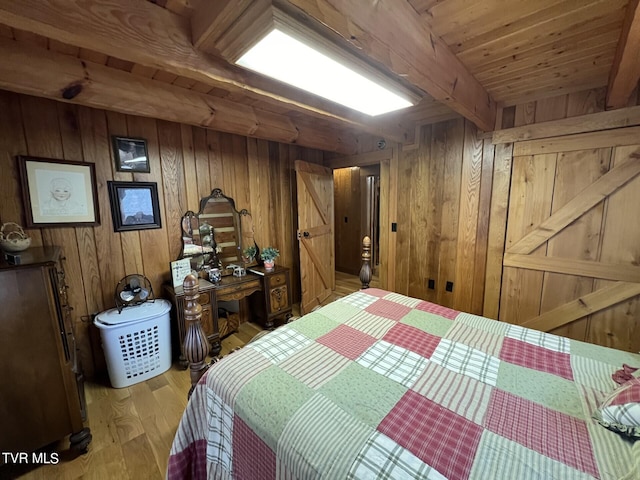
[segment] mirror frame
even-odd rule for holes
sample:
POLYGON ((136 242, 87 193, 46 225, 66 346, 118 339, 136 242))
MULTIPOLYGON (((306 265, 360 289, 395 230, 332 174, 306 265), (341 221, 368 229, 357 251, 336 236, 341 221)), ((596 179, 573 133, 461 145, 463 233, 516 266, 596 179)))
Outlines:
MULTIPOLYGON (((220 188, 214 188, 209 196, 200 198, 199 212, 188 211, 182 216, 181 225, 182 251, 179 258, 190 258, 192 269, 199 271, 209 268, 219 268, 222 276, 230 275, 234 272, 227 266, 234 265, 249 267, 257 264, 256 260, 248 263, 243 254, 245 246, 242 225, 245 218, 251 218, 251 214, 247 209, 237 210, 234 199, 225 195, 220 188), (228 244, 228 238, 222 241, 220 233, 216 234, 216 226, 202 217, 207 215, 206 208, 210 201, 216 200, 221 204, 220 199, 224 199, 229 205, 229 209, 233 217, 235 244, 230 244, 236 251, 236 255, 229 255, 228 250, 225 258, 220 256, 229 245, 221 248, 219 244, 228 244), (200 239, 209 232, 201 232, 203 224, 211 225, 212 240, 211 249, 205 252, 200 239), (193 253, 186 253, 190 245, 195 245, 193 253), (194 234, 197 229, 198 233, 194 234)), ((257 244, 253 242, 257 249, 257 244)), ((253 240, 253 234, 250 239, 253 240)))

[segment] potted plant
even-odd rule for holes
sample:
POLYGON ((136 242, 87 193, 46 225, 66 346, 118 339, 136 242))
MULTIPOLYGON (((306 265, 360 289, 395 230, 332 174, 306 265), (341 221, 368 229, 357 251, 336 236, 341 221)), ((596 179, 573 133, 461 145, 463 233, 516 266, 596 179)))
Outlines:
POLYGON ((243 251, 243 255, 246 263, 251 263, 254 259, 257 253, 257 248, 255 244, 245 248, 243 251))
POLYGON ((263 260, 265 269, 269 271, 273 270, 275 258, 279 257, 279 250, 273 247, 269 246, 263 249, 260 254, 261 259, 263 260))

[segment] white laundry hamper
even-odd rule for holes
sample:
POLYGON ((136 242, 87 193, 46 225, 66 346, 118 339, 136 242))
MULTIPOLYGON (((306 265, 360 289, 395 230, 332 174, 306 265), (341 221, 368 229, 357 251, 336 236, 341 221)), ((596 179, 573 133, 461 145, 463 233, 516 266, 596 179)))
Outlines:
POLYGON ((123 388, 147 380, 163 373, 169 369, 171 365, 170 302, 164 299, 156 300, 125 308, 119 313, 117 308, 108 310, 97 315, 94 320, 95 326, 100 329, 102 342, 110 380, 113 388, 123 388))

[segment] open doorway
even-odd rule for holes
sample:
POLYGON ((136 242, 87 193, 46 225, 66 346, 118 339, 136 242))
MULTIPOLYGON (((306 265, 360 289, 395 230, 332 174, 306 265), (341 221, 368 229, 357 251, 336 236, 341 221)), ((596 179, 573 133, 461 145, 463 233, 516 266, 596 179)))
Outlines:
POLYGON ((366 234, 372 238, 372 266, 374 273, 379 262, 380 188, 380 168, 379 164, 360 167, 352 167, 333 170, 334 182, 335 238, 336 271, 355 275, 359 274, 361 263, 361 251, 362 239, 366 234))

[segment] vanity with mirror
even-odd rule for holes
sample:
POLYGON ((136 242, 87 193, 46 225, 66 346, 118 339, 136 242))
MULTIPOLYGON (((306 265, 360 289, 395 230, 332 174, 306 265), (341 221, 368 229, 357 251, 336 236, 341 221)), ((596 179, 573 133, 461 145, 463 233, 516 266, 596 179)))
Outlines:
MULTIPOLYGON (((255 246, 259 253, 259 248, 254 241, 252 217, 246 209, 237 210, 234 199, 225 195, 220 188, 214 188, 210 195, 201 199, 198 213, 188 210, 181 219, 181 234, 183 247, 180 258, 189 258, 193 272, 199 277, 199 302, 202 307, 202 326, 210 345, 210 356, 216 356, 220 350, 220 340, 237 329, 241 314, 247 315, 249 320, 258 322, 265 328, 269 328, 291 316, 291 295, 289 268, 278 266, 272 271, 267 271, 254 259, 247 258, 242 254, 248 246, 255 246), (241 301, 245 308, 236 313, 221 307, 220 302, 241 301)), ((167 285, 163 287, 173 304, 173 334, 174 356, 178 358, 180 365, 186 368, 187 362, 184 356, 183 344, 186 328, 184 317, 184 294, 182 286, 167 285)))
POLYGON ((217 188, 212 191, 210 195, 201 199, 199 213, 189 211, 183 216, 181 224, 182 230, 181 234, 183 247, 181 258, 190 258, 193 270, 207 272, 211 269, 216 268, 220 270, 221 276, 232 274, 236 266, 245 267, 247 259, 243 259, 242 253, 246 247, 253 244, 253 232, 250 213, 245 209, 238 211, 235 206, 235 201, 231 198, 224 195, 221 189, 217 188), (246 230, 243 236, 243 222, 246 230))

